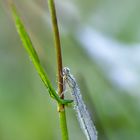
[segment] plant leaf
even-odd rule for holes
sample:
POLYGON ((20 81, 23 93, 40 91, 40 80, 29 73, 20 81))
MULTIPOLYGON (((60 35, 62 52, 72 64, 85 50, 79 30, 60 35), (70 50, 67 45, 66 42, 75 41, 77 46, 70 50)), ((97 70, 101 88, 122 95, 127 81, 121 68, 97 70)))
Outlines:
POLYGON ((52 86, 51 81, 50 83, 49 79, 40 63, 39 58, 34 48, 30 38, 19 16, 18 15, 16 8, 13 4, 11 6, 12 10, 12 14, 14 19, 17 31, 23 44, 23 45, 31 59, 40 77, 47 88, 51 97, 52 97, 60 103, 63 104, 71 103, 73 101, 71 100, 64 100, 60 98, 52 86))

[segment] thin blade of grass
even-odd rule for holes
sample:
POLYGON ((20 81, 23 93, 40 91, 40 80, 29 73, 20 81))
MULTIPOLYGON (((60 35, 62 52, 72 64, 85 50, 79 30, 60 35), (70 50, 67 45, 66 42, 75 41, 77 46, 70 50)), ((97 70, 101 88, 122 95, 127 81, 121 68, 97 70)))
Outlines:
POLYGON ((25 48, 33 63, 40 77, 47 88, 51 97, 52 97, 60 103, 63 104, 71 103, 73 101, 71 100, 65 100, 61 99, 52 86, 52 85, 49 79, 40 63, 39 58, 34 48, 30 38, 18 14, 15 6, 12 4, 11 6, 12 10, 12 14, 14 19, 16 28, 22 42, 24 47, 25 48))

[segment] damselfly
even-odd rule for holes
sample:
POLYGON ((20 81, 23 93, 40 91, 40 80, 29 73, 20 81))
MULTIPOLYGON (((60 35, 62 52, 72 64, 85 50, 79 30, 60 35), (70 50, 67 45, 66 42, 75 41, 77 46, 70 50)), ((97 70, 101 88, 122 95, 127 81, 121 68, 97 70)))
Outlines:
POLYGON ((88 140, 97 140, 97 132, 95 127, 92 121, 88 111, 85 104, 84 103, 81 95, 80 90, 76 81, 72 74, 70 73, 70 69, 66 67, 64 68, 63 69, 63 79, 64 88, 65 90, 67 84, 71 90, 71 93, 74 99, 74 109, 75 109, 77 113, 77 117, 79 121, 81 127, 84 133, 88 140))

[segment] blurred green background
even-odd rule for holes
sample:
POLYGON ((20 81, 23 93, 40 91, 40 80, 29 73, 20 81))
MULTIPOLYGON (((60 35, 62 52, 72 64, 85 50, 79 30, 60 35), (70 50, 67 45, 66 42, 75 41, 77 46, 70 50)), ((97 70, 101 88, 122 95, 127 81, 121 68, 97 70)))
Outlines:
MULTIPOLYGON (((139 16, 140 8, 140 0, 85 0, 56 0, 57 13, 61 37, 63 60, 64 66, 68 66, 79 84, 83 97, 97 128, 98 132, 99 140, 139 140, 140 138, 140 79, 140 20, 139 16)), ((0 0, 0 140, 60 140, 61 138, 59 126, 59 122, 56 102, 49 97, 48 93, 40 79, 21 43, 19 36, 17 34, 10 12, 8 5, 8 0, 0 0)), ((47 4, 47 0, 14 0, 16 5, 29 34, 38 53, 42 63, 52 82, 56 90, 56 71, 55 52, 53 44, 51 25, 47 4)), ((72 106, 66 108, 68 128, 70 140, 86 140, 80 128, 73 110, 72 106)))

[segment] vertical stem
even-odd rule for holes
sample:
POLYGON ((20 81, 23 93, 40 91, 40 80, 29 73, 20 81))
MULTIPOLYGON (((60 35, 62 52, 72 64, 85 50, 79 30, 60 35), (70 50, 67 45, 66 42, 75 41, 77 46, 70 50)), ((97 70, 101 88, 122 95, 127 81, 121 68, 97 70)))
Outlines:
MULTIPOLYGON (((60 39, 59 35, 59 31, 57 21, 56 12, 55 7, 54 0, 48 0, 49 9, 51 17, 53 30, 54 36, 55 47, 56 51, 57 59, 57 72, 58 76, 57 74, 58 78, 58 93, 60 96, 63 91, 63 86, 62 82, 63 84, 62 71, 62 62, 61 47, 60 39)), ((60 104, 58 104, 59 116, 60 121, 60 125, 62 136, 62 140, 68 140, 68 133, 66 120, 65 109, 64 105, 60 104)), ((64 99, 64 96, 60 97, 63 99, 64 99)))

